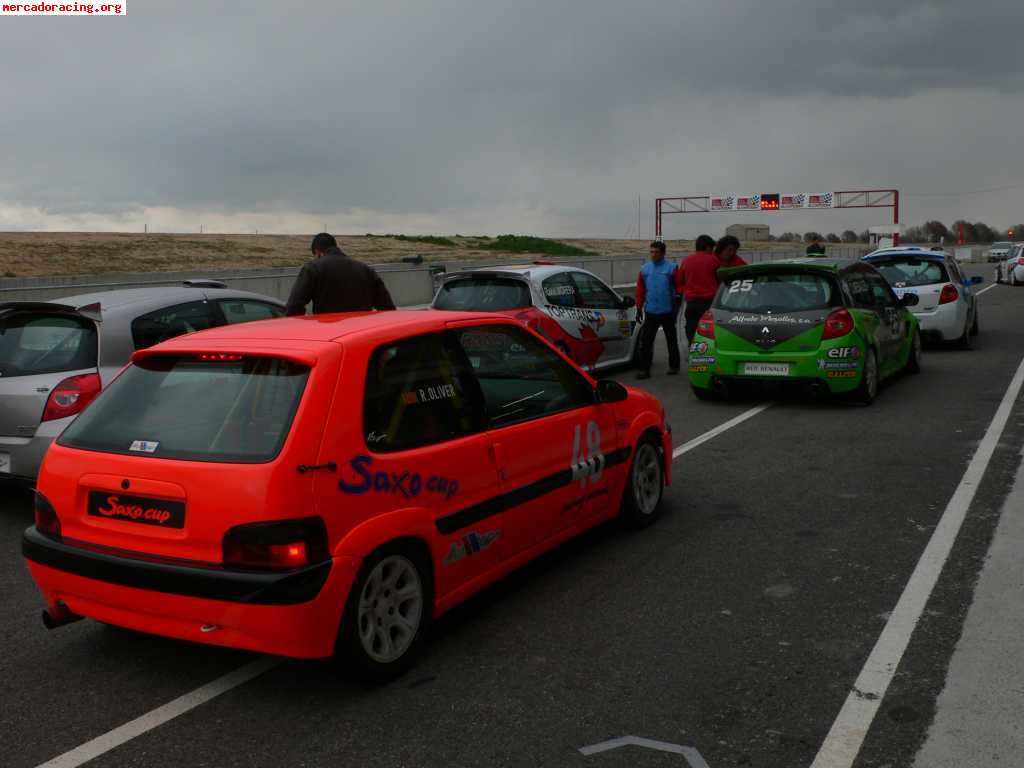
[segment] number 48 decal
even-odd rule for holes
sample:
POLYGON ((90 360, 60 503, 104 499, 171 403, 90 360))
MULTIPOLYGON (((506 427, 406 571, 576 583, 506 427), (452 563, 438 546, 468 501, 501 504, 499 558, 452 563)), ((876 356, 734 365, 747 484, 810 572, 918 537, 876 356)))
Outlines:
POLYGON ((753 286, 753 279, 745 279, 743 280, 735 280, 730 283, 728 293, 733 294, 739 292, 743 292, 743 293, 751 291, 753 286))
POLYGON ((582 442, 582 425, 578 424, 575 427, 573 452, 571 465, 573 481, 579 480, 582 487, 586 485, 588 477, 591 483, 599 483, 605 464, 605 457, 601 450, 601 434, 598 424, 591 420, 586 426, 586 447, 582 442))

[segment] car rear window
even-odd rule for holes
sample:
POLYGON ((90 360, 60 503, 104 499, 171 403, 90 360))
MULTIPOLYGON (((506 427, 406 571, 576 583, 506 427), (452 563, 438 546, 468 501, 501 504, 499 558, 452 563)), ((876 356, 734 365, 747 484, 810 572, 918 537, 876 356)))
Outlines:
POLYGON ((97 364, 97 334, 95 325, 84 318, 57 315, 19 314, 0 322, 0 376, 5 378, 80 370, 95 368, 97 364))
POLYGON ((59 444, 88 450, 186 460, 241 463, 269 462, 278 454, 289 431, 308 378, 309 367, 277 358, 229 356, 226 360, 208 360, 201 356, 155 356, 129 366, 60 437, 59 444))
POLYGON ((528 283, 522 280, 496 277, 472 277, 450 280, 443 284, 435 300, 434 307, 438 309, 465 311, 499 311, 529 307, 532 305, 528 283))
POLYGON ((717 308, 736 312, 805 311, 827 308, 839 304, 839 297, 834 280, 830 277, 814 274, 794 272, 790 273, 771 273, 732 278, 722 284, 714 305, 717 308))
POLYGON ((893 287, 900 288, 949 282, 948 274, 944 264, 938 261, 918 259, 910 257, 892 257, 881 260, 871 260, 872 264, 893 287))

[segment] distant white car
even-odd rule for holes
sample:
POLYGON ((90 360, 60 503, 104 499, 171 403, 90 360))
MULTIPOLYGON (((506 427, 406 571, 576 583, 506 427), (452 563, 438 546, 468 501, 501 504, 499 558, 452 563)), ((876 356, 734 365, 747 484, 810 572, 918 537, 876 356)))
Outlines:
POLYGON ((918 304, 908 307, 919 321, 922 335, 940 341, 951 341, 969 349, 972 337, 978 334, 978 301, 971 287, 982 282, 982 277, 965 277, 957 261, 947 253, 914 247, 894 247, 873 252, 863 258, 883 275, 898 296, 910 293, 918 295, 918 304))
POLYGON ((993 242, 988 252, 988 262, 1001 262, 1008 258, 1011 250, 1013 247, 1013 243, 1006 241, 993 242))
POLYGON ((1007 283, 1012 286, 1020 285, 1024 284, 1024 242, 1013 246, 1008 256, 997 264, 995 271, 995 278, 997 283, 1007 283))

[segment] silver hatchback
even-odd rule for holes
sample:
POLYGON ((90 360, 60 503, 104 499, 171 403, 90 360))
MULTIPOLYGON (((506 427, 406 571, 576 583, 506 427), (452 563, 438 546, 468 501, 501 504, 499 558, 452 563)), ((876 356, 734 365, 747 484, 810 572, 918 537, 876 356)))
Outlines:
POLYGON ((267 296, 229 289, 215 281, 189 281, 182 287, 157 287, 117 290, 62 298, 51 302, 35 301, 0 303, 0 476, 33 480, 50 443, 123 367, 133 352, 181 334, 218 326, 284 316, 284 304, 267 296))

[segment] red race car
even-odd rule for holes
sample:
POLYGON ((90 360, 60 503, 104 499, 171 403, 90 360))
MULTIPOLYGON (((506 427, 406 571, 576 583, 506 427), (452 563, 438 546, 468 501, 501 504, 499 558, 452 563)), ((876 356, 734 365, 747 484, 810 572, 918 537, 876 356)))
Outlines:
POLYGON ((411 664, 430 621, 503 575, 568 538, 617 514, 630 524, 646 525, 658 515, 671 461, 670 433, 661 404, 652 395, 585 374, 534 332, 501 316, 433 311, 400 311, 269 320, 195 333, 135 353, 131 364, 59 438, 47 453, 39 478, 34 524, 23 536, 23 553, 47 604, 43 622, 51 628, 85 616, 113 625, 183 639, 294 657, 342 656, 348 670, 367 679, 389 679, 411 664))

